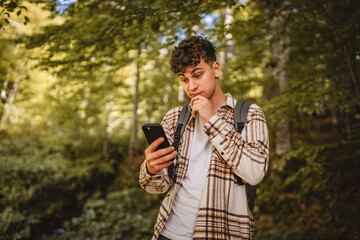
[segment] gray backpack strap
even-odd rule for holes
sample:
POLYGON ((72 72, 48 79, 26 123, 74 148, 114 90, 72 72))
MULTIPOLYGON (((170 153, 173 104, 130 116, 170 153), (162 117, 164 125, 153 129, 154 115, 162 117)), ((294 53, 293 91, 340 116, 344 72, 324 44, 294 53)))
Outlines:
POLYGON ((190 118, 191 114, 188 108, 188 105, 190 104, 186 104, 182 109, 179 116, 175 130, 173 146, 174 146, 176 150, 178 150, 178 146, 182 135, 190 118))
MULTIPOLYGON (((187 103, 182 109, 180 113, 175 130, 174 139, 172 146, 174 146, 176 151, 178 151, 178 148, 181 137, 186 127, 188 121, 189 121, 191 114, 191 113, 188 108, 189 103, 188 105, 187 103)), ((173 179, 174 177, 174 163, 172 163, 172 164, 168 166, 168 173, 170 178, 173 179)))
MULTIPOLYGON (((251 104, 250 103, 243 100, 239 99, 236 104, 235 108, 234 109, 234 120, 235 130, 240 133, 241 133, 246 123, 248 112, 249 109, 251 104)), ((256 196, 257 186, 253 186, 247 183, 246 182, 245 188, 246 186, 246 192, 247 200, 250 211, 252 211, 253 210, 256 196)), ((239 176, 235 175, 238 184, 240 185, 244 185, 245 183, 239 176)))
POLYGON ((234 116, 235 130, 240 133, 241 133, 246 123, 247 118, 247 114, 251 104, 250 103, 243 100, 239 99, 236 104, 234 110, 234 116))

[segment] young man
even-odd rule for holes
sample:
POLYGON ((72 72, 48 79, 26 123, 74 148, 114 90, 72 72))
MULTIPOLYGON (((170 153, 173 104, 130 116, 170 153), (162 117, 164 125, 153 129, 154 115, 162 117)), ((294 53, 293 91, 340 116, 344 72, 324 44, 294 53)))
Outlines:
MULTIPOLYGON (((267 169, 269 158, 269 147, 267 126, 263 112, 258 106, 252 104, 248 112, 247 123, 241 134, 234 130, 234 108, 237 101, 229 94, 224 94, 219 84, 220 66, 216 59, 216 52, 214 46, 207 40, 201 37, 192 37, 181 42, 172 52, 171 63, 172 69, 178 76, 182 86, 191 100, 189 108, 192 114, 180 141, 178 152, 172 147, 155 151, 164 139, 160 138, 153 142, 145 151, 145 160, 141 167, 139 180, 141 185, 147 192, 158 194, 165 192, 172 186, 162 203, 154 229, 153 239, 171 239, 175 240, 190 239, 253 239, 254 233, 254 220, 248 207, 244 185, 238 185, 234 174, 240 176, 243 180, 252 185, 258 184, 263 178, 267 169), (175 156, 175 179, 170 179, 168 173, 168 167, 175 156)), ((178 107, 169 111, 161 123, 171 145, 174 140, 174 134, 177 121, 182 107, 178 107)))

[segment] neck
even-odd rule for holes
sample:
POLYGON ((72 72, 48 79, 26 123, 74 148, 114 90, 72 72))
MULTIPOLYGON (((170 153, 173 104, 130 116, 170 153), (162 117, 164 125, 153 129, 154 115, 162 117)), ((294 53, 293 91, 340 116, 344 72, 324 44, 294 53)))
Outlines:
POLYGON ((226 96, 223 92, 220 87, 219 87, 217 91, 216 90, 211 100, 210 98, 211 103, 212 101, 213 110, 216 112, 221 105, 225 102, 227 97, 226 96))

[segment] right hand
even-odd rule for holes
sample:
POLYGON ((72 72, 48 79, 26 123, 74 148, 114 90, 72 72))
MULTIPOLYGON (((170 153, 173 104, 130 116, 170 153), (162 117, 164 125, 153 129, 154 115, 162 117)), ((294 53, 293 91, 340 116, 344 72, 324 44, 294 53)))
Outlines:
POLYGON ((164 141, 163 137, 159 138, 149 145, 149 146, 145 151, 145 158, 147 170, 149 174, 153 175, 157 174, 163 169, 169 166, 172 162, 171 160, 177 155, 177 152, 176 152, 174 147, 172 146, 166 148, 160 149, 156 151, 157 147, 164 141))

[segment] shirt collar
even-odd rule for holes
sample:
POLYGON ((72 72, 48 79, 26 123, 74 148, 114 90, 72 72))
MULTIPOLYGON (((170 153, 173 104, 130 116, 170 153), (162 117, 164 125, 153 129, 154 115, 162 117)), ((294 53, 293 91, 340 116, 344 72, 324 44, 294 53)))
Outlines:
POLYGON ((228 106, 232 108, 235 108, 236 103, 236 99, 234 99, 230 93, 227 93, 225 94, 227 98, 226 97, 226 101, 219 107, 222 108, 226 108, 224 107, 228 106))

